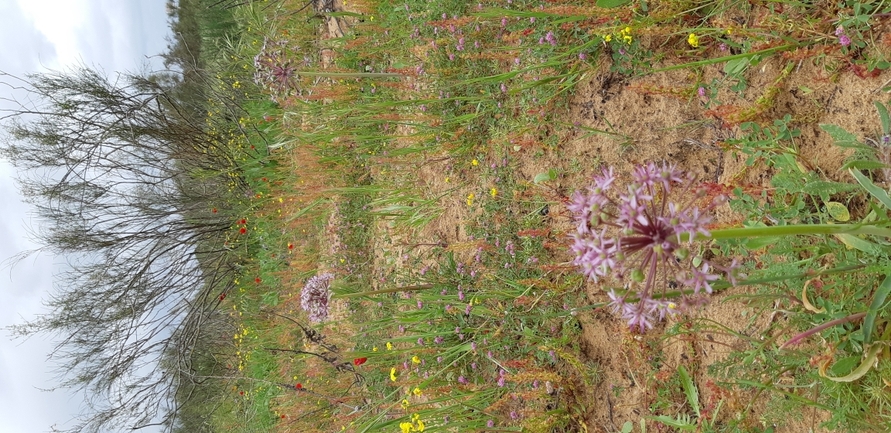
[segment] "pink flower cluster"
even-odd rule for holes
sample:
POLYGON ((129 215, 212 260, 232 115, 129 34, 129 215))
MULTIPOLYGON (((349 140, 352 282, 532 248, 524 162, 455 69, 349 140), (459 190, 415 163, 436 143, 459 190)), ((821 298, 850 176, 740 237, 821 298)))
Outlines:
MULTIPOLYGON (((622 286, 619 290, 611 287, 609 294, 613 310, 627 320, 630 327, 642 332, 653 327, 655 322, 688 306, 704 303, 704 294, 713 292, 711 283, 719 278, 714 266, 699 255, 694 242, 698 236, 707 237, 711 235, 706 227, 712 220, 706 213, 723 201, 723 197, 714 198, 703 210, 695 204, 705 198, 704 190, 694 188, 695 177, 684 174, 673 165, 651 163, 633 170, 633 181, 623 189, 616 188, 616 176, 612 168, 604 169, 600 175, 594 177, 594 184, 585 191, 575 193, 568 208, 573 213, 576 227, 571 248, 575 255, 574 263, 584 275, 595 281, 608 278, 622 286)), ((735 264, 723 271, 731 272, 735 264)))

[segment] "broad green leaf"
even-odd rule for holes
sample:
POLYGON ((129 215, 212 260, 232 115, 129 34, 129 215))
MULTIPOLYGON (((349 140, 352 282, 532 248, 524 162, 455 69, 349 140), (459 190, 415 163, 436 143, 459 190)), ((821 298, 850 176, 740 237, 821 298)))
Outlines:
POLYGON ((883 346, 879 344, 874 344, 866 354, 860 365, 849 374, 842 377, 836 377, 826 376, 821 370, 820 374, 830 380, 837 382, 853 382, 865 375, 872 367, 875 364, 877 356, 883 346))
POLYGON ((820 124, 819 126, 832 137, 837 146, 849 148, 869 148, 861 144, 856 135, 855 135, 836 125, 828 124, 820 124))
POLYGON ((548 173, 539 173, 534 177, 533 181, 536 185, 537 184, 549 181, 550 179, 548 173))
POLYGON ((750 250, 755 250, 772 244, 780 240, 780 237, 766 237, 759 237, 747 239, 745 242, 746 248, 750 250))
POLYGON ((622 6, 631 2, 631 0, 597 0, 595 4, 597 7, 606 8, 613 8, 617 7, 622 6))
POLYGON ((623 425, 621 429, 621 433, 631 433, 633 429, 633 423, 630 421, 626 421, 623 425))
POLYGON ((875 169, 888 168, 888 165, 877 161, 861 160, 855 160, 844 164, 840 169, 843 170, 850 168, 858 169, 863 170, 870 170, 875 169))
POLYGON ((692 379, 683 365, 679 365, 678 368, 681 384, 683 388, 689 404, 698 418, 700 417, 700 411, 698 391, 692 379))
POLYGON ((724 69, 725 74, 733 76, 741 74, 746 68, 750 65, 751 61, 749 58, 738 58, 736 59, 730 60, 725 64, 724 69))
POLYGON ((662 423, 668 426, 676 428, 682 430, 695 431, 697 428, 697 424, 692 421, 688 415, 683 414, 679 415, 677 419, 662 415, 652 417, 650 418, 654 420, 662 423))
POLYGON ((557 178, 557 173, 555 169, 551 169, 547 172, 539 173, 534 177, 533 182, 537 184, 553 180, 557 178))
POLYGON ((885 302, 891 290, 891 274, 888 274, 878 288, 875 294, 872 302, 862 324, 862 329, 864 337, 864 344, 869 344, 872 340, 873 329, 875 324, 875 320, 881 307, 885 302))
POLYGON ((838 221, 842 222, 846 222, 850 220, 850 213, 846 206, 839 202, 830 201, 826 203, 827 211, 831 217, 838 221))
POLYGON ((887 209, 891 210, 891 198, 885 190, 877 186, 868 178, 858 171, 849 169, 849 173, 851 173, 862 187, 874 197, 878 199, 887 209))
POLYGON ((891 131, 891 118, 887 109, 881 102, 875 101, 874 104, 875 105, 881 120, 883 134, 888 135, 891 131))
POLYGON ((874 243, 850 234, 835 234, 834 236, 838 239, 850 249, 856 249, 872 255, 876 255, 880 253, 881 249, 878 245, 874 243))

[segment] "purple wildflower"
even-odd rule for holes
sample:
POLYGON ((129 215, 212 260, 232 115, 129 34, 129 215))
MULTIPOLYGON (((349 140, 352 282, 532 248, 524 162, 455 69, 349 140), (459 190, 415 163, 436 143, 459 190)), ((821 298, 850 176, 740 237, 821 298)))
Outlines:
POLYGON ((844 47, 848 47, 852 42, 850 38, 846 33, 845 29, 841 26, 836 28, 834 33, 838 38, 839 44, 844 47))
MULTIPOLYGON (((711 271, 714 267, 700 257, 695 260, 690 244, 698 235, 711 236, 706 226, 712 219, 694 203, 705 197, 704 192, 693 187, 696 178, 684 174, 673 165, 651 163, 637 168, 632 172, 633 180, 621 194, 609 194, 616 178, 612 169, 605 169, 600 176, 595 176, 593 185, 585 192, 576 192, 568 209, 573 212, 577 224, 571 249, 577 254, 574 262, 583 274, 593 280, 610 277, 627 289, 621 296, 613 289, 609 293, 612 310, 627 320, 630 327, 641 332, 653 327, 655 322, 677 312, 677 304, 665 300, 669 287, 686 286, 684 305, 693 305, 686 298, 712 292, 711 282, 720 277, 711 271)), ((710 202, 705 210, 710 210, 722 202, 723 197, 718 197, 710 202)))
POLYGON ((306 282, 301 293, 301 306, 309 315, 310 322, 322 322, 327 318, 328 314, 329 304, 332 294, 329 287, 334 275, 330 273, 324 273, 312 277, 306 282))

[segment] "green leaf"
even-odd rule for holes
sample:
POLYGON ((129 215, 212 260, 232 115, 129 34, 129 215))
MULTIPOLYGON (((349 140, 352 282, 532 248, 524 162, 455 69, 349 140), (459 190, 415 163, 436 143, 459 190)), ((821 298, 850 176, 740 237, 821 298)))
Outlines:
POLYGON ((678 415, 677 419, 662 415, 649 418, 662 423, 668 426, 676 428, 682 430, 687 430, 692 431, 697 429, 697 425, 690 419, 689 415, 683 414, 678 415))
POLYGON ((751 58, 739 58, 730 60, 725 64, 724 69, 725 74, 733 76, 741 74, 749 66, 751 62, 751 58))
POLYGON ((850 249, 855 249, 873 255, 878 255, 881 253, 881 249, 878 245, 874 243, 850 234, 835 234, 834 236, 838 239, 850 249))
POLYGON ((631 0, 597 0, 595 4, 597 7, 606 8, 613 8, 617 7, 622 6, 631 2, 631 0))
POLYGON ((849 168, 853 168, 861 170, 869 170, 886 168, 890 167, 888 165, 877 161, 861 160, 857 160, 853 161, 850 161, 842 166, 840 170, 844 170, 849 168))
POLYGON ((868 178, 858 171, 849 169, 849 173, 851 173, 862 187, 874 197, 878 199, 887 209, 891 210, 891 198, 885 190, 877 186, 868 178))
POLYGON ((865 317, 861 328, 864 336, 864 344, 869 344, 872 340, 872 335, 876 317, 882 306, 891 292, 891 274, 888 274, 880 285, 875 294, 873 300, 865 317))
POLYGON ((891 117, 886 107, 881 102, 875 101, 874 104, 875 105, 881 120, 883 134, 888 135, 891 131, 891 117))
POLYGON ((684 390, 687 400, 697 417, 698 419, 700 416, 700 411, 698 391, 692 379, 683 365, 679 365, 678 368, 681 384, 684 390))
POLYGON ((829 201, 831 202, 826 202, 827 211, 831 217, 838 221, 842 222, 846 222, 850 220, 850 213, 846 206, 839 202, 829 201))
POLYGON ((556 179, 557 175, 557 171, 553 168, 546 172, 540 173, 535 176, 533 180, 534 184, 538 184, 556 179))
MULTIPOLYGON (((837 377, 823 376, 835 382, 853 382, 865 375, 872 367, 875 364, 877 355, 884 346, 879 344, 875 344, 870 348, 860 365, 849 374, 842 377, 837 377)), ((832 370, 836 369, 832 366, 832 370)))
POLYGON ((631 421, 626 421, 623 425, 621 429, 621 433, 630 433, 633 429, 633 425, 631 421))
POLYGON ((746 248, 750 250, 756 250, 774 243, 781 239, 780 237, 757 237, 755 238, 750 238, 745 241, 746 248))
POLYGON ((857 136, 836 125, 828 124, 820 124, 819 126, 832 137, 836 145, 845 148, 850 148, 869 149, 869 147, 860 143, 857 136))

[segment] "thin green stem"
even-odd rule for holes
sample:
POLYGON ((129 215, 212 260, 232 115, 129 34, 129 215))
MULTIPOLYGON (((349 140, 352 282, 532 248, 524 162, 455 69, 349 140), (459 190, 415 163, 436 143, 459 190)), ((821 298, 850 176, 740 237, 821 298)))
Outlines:
POLYGON ((811 225, 796 225, 761 227, 752 227, 711 230, 711 236, 696 236, 701 239, 723 239, 784 236, 795 235, 847 234, 855 235, 866 234, 891 238, 891 228, 879 227, 873 225, 851 224, 815 224, 811 225))
POLYGON ((433 288, 434 284, 420 284, 409 286, 397 287, 386 289, 342 294, 335 294, 331 297, 341 299, 375 295, 401 292, 408 291, 418 291, 433 288))

